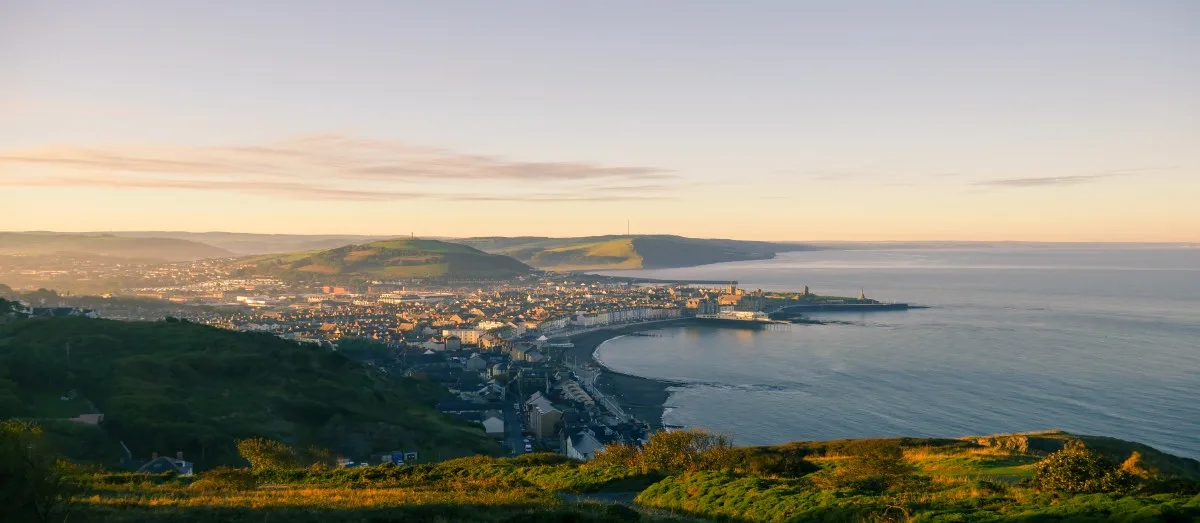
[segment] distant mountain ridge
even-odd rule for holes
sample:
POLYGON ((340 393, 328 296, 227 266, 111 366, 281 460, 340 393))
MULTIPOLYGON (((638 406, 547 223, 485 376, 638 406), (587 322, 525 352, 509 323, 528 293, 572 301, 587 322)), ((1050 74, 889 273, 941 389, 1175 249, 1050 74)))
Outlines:
POLYGON ((345 283, 355 283, 365 281, 421 278, 484 279, 506 279, 530 273, 533 268, 508 256, 487 253, 466 245, 435 240, 415 239, 392 239, 357 245, 348 245, 331 249, 262 255, 231 261, 236 272, 243 275, 275 277, 294 282, 315 281, 345 283))
POLYGON ((326 249, 393 238, 393 235, 373 235, 335 234, 331 235, 235 233, 230 232, 144 231, 119 231, 107 233, 116 236, 135 238, 173 238, 202 243, 229 251, 236 255, 250 255, 326 249))
POLYGON ((233 253, 225 249, 199 242, 175 238, 153 237, 131 237, 102 234, 38 232, 0 232, 0 255, 16 255, 39 256, 70 253, 138 260, 172 262, 214 258, 233 257, 233 253))
POLYGON ((461 239, 452 241, 475 247, 488 252, 507 255, 539 268, 553 270, 608 270, 631 269, 674 268, 726 262, 769 259, 782 252, 812 250, 816 248, 805 244, 717 239, 700 239, 669 235, 612 235, 603 236, 568 238, 526 237, 485 237, 461 239))

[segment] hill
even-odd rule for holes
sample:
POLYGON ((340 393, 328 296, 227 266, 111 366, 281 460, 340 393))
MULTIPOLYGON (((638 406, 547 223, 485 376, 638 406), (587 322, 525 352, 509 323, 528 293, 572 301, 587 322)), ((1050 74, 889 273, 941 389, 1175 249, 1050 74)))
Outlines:
MULTIPOLYGON (((317 345, 295 343, 266 334, 234 332, 180 321, 128 322, 79 318, 32 318, 0 326, 0 418, 64 419, 91 412, 104 413, 103 430, 112 441, 122 440, 136 456, 144 459, 153 452, 172 455, 179 450, 202 466, 237 462, 233 440, 248 437, 264 437, 304 445, 312 444, 351 455, 410 448, 451 455, 494 451, 495 446, 480 429, 451 422, 431 408, 445 392, 426 381, 388 376, 317 345)), ((75 459, 112 462, 103 453, 113 445, 75 459)))
POLYGON ((229 251, 235 255, 251 255, 328 249, 348 245, 365 243, 390 238, 390 236, 338 235, 269 234, 216 232, 156 231, 120 231, 108 233, 115 236, 135 238, 173 238, 208 244, 229 251))
POLYGON ((579 270, 646 269, 684 267, 715 263, 773 258, 777 253, 813 249, 808 245, 720 239, 699 239, 668 235, 630 235, 569 238, 521 237, 487 237, 453 240, 489 252, 507 255, 539 268, 564 271, 579 270))
POLYGON ((466 279, 477 278, 502 279, 527 274, 531 271, 530 267, 510 257, 486 253, 469 246, 433 240, 411 239, 394 239, 374 242, 362 245, 350 245, 332 249, 256 256, 235 261, 232 266, 241 274, 276 277, 290 281, 299 281, 351 283, 366 281, 419 278, 451 278, 466 279))
POLYGON ((139 260, 168 262, 187 261, 209 258, 231 257, 234 253, 218 247, 184 239, 153 237, 125 237, 106 234, 80 234, 41 232, 0 232, 0 255, 43 256, 57 254, 77 254, 139 260))

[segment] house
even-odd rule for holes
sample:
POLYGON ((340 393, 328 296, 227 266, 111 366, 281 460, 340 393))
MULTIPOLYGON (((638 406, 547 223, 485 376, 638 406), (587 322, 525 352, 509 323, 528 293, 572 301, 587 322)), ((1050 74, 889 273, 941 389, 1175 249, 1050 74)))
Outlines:
POLYGON ((92 425, 98 425, 104 421, 104 414, 100 413, 93 413, 91 414, 81 414, 74 418, 66 419, 69 421, 92 425))
POLYGON ((183 459, 183 452, 178 452, 175 458, 164 456, 160 456, 156 453, 152 454, 152 459, 136 469, 138 473, 160 474, 172 472, 179 476, 190 476, 194 475, 193 468, 194 464, 183 459))
POLYGON ((566 438, 565 453, 569 458, 584 461, 592 460, 597 452, 603 449, 604 445, 590 430, 583 430, 566 438))
POLYGON ((504 437, 506 433, 503 415, 500 411, 494 410, 489 410, 484 413, 481 423, 484 427, 485 431, 489 436, 498 437, 504 437))
POLYGON ((563 412, 553 406, 552 402, 539 391, 534 393, 526 402, 526 412, 529 431, 538 439, 547 439, 556 434, 563 412))
POLYGON ((489 363, 477 354, 475 354, 469 358, 465 364, 465 368, 469 371, 476 372, 483 372, 487 370, 489 363))

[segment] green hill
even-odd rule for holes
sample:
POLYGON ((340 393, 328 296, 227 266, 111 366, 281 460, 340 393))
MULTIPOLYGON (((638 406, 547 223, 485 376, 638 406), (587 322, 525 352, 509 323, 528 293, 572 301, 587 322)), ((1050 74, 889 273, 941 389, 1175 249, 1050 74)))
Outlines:
MULTIPOLYGON (((103 430, 113 441, 122 440, 138 457, 182 451, 202 466, 236 462, 234 439, 264 437, 304 445, 313 444, 351 455, 398 449, 418 449, 450 455, 492 451, 496 447, 480 429, 451 422, 431 408, 445 392, 426 381, 388 376, 316 345, 293 343, 268 334, 242 333, 179 321, 126 322, 80 318, 33 318, 0 326, 0 419, 14 417, 61 419, 95 411, 104 414, 103 430), (74 389, 79 395, 65 401, 60 397, 74 389)), ((93 461, 109 461, 109 456, 72 456, 93 461)))
POLYGON ((234 256, 230 251, 202 243, 183 239, 152 237, 126 237, 103 234, 81 234, 38 232, 0 232, 0 255, 42 256, 56 254, 80 254, 139 260, 172 262, 234 256))
POLYGON ((235 261, 234 266, 241 274, 278 277, 290 281, 300 281, 352 283, 378 279, 443 278, 509 278, 530 273, 531 267, 507 256, 486 253, 469 246, 433 240, 409 239, 395 239, 374 242, 362 245, 350 245, 327 250, 297 252, 256 256, 235 261))
POLYGON ((724 262, 769 259, 781 252, 813 249, 807 245, 719 239, 699 239, 668 235, 630 235, 569 238, 519 237, 510 238, 500 237, 469 238, 455 241, 490 252, 510 256, 541 269, 560 270, 643 269, 685 267, 724 262))

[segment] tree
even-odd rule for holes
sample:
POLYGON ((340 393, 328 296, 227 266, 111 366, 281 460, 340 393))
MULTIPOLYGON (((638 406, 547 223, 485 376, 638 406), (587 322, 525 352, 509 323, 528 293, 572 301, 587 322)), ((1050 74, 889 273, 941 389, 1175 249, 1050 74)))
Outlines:
POLYGON ((620 467, 637 468, 641 468, 641 456, 637 448, 630 445, 618 443, 613 443, 606 446, 596 453, 592 460, 586 462, 585 466, 599 468, 620 467))
POLYGON ((0 316, 12 314, 17 315, 24 315, 20 313, 23 309, 22 305, 18 302, 5 299, 0 296, 0 316))
POLYGON ((19 420, 7 420, 0 423, 0 506, 4 507, 5 521, 35 521, 43 523, 65 519, 65 504, 72 491, 64 473, 64 463, 46 449, 41 437, 42 431, 36 423, 19 420))
POLYGON ((280 442, 264 438, 241 439, 236 443, 239 455, 250 463, 252 469, 290 469, 320 467, 331 467, 336 465, 337 457, 329 450, 314 446, 298 449, 280 442))
POLYGON ((294 448, 280 442, 264 438, 239 439, 236 443, 239 455, 248 462, 253 469, 286 469, 299 468, 299 460, 294 448))
POLYGON ((1053 491, 1090 493, 1103 492, 1120 492, 1130 490, 1134 484, 1133 476, 1121 469, 1117 465, 1086 446, 1082 441, 1070 441, 1064 447, 1034 465, 1033 485, 1042 490, 1053 491))
POLYGON ((699 429, 664 432, 659 432, 651 436, 641 452, 641 465, 644 472, 656 471, 671 474, 694 470, 721 468, 728 460, 732 446, 732 438, 726 435, 712 433, 699 429))

